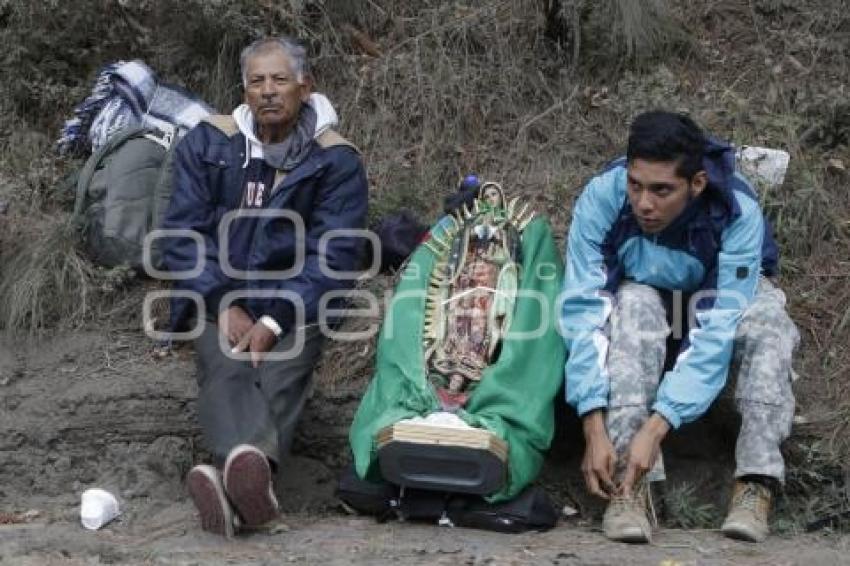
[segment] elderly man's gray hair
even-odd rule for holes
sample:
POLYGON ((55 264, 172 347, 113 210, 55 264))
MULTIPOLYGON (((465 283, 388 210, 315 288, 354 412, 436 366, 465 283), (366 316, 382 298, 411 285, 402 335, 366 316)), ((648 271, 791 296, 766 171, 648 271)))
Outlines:
POLYGON ((285 36, 277 36, 258 39, 243 49, 240 55, 240 66, 243 83, 243 87, 247 85, 247 60, 258 53, 267 51, 276 48, 281 50, 290 59, 296 80, 302 82, 310 72, 306 49, 300 43, 293 39, 285 36))

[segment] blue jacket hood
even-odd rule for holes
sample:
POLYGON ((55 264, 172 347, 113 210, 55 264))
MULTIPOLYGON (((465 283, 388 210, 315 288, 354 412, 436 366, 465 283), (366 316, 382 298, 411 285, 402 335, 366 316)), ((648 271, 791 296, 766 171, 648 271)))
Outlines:
MULTIPOLYGON (((721 213, 715 210, 709 213, 713 222, 723 222, 722 215, 727 214, 729 219, 737 218, 742 213, 737 200, 734 195, 734 191, 740 191, 758 202, 758 195, 749 182, 737 173, 736 150, 731 144, 709 137, 705 149, 703 159, 703 166, 708 176, 709 182, 709 187, 720 202, 724 204, 725 211, 721 213)), ((779 250, 774 238, 772 225, 767 218, 763 216, 764 226, 764 237, 762 253, 762 270, 765 275, 772 276, 778 274, 779 250)))
POLYGON ((702 163, 708 177, 709 184, 724 191, 726 193, 730 192, 731 179, 734 175, 736 166, 735 155, 735 149, 729 144, 713 138, 708 138, 705 148, 702 163))
POLYGON ((700 211, 705 211, 711 223, 716 225, 718 232, 726 224, 741 214, 740 207, 733 193, 737 190, 742 190, 753 198, 757 198, 755 192, 745 184, 736 182, 736 150, 732 145, 708 136, 702 160, 702 164, 708 178, 708 185, 700 197, 690 202, 682 213, 667 227, 661 232, 662 238, 679 232, 685 227, 692 223, 695 217, 700 215, 700 211))

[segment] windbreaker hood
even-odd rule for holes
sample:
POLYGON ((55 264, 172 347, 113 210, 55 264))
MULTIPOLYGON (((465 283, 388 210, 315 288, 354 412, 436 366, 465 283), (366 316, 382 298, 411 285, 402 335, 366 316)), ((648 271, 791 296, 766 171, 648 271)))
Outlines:
POLYGON ((709 185, 716 190, 723 192, 726 199, 731 198, 731 180, 735 171, 735 148, 729 144, 713 138, 708 137, 703 156, 703 167, 707 173, 709 185))

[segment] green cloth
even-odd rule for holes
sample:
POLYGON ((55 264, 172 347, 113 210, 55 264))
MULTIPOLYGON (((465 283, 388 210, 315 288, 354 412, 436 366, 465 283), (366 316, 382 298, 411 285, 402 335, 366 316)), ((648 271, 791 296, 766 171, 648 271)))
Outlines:
MULTIPOLYGON (((536 478, 554 432, 554 399, 561 387, 566 354, 563 341, 556 328, 559 313, 555 312, 556 298, 561 289, 563 271, 562 262, 547 222, 542 219, 533 219, 522 233, 521 277, 516 305, 508 336, 504 339, 498 361, 484 370, 482 377, 459 416, 470 425, 487 429, 509 443, 508 480, 502 489, 486 498, 492 503, 512 499, 536 478), (537 329, 542 329, 531 340, 526 337, 537 329)), ((397 286, 379 338, 375 373, 355 416, 349 435, 357 473, 361 479, 376 481, 381 478, 377 457, 377 432, 403 419, 427 415, 440 409, 439 401, 427 378, 422 341, 425 309, 425 291, 437 257, 427 246, 421 245, 414 253, 397 286)), ((432 229, 432 233, 443 235, 439 224, 432 229)))

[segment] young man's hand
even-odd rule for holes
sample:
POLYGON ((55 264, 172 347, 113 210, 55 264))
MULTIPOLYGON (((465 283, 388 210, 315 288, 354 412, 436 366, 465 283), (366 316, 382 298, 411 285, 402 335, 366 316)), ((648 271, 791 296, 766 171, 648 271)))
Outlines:
POLYGON ((257 368, 264 357, 263 354, 270 351, 276 343, 277 338, 273 331, 260 321, 254 324, 233 349, 234 353, 250 351, 251 362, 253 367, 257 368))
POLYGON ((623 495, 630 496, 634 486, 653 466, 660 452, 660 444, 670 427, 666 420, 658 414, 653 414, 644 424, 634 437, 630 443, 624 478, 620 488, 623 495))
POLYGON ((590 493, 608 500, 615 490, 613 479, 617 457, 615 450, 606 432, 604 420, 604 411, 597 410, 583 416, 583 426, 586 443, 586 448, 582 464, 582 470, 587 488, 590 493))
POLYGON ((218 314, 218 327, 220 332, 225 335, 232 346, 238 344, 250 330, 254 324, 252 318, 247 314, 245 310, 238 306, 232 306, 218 314))

